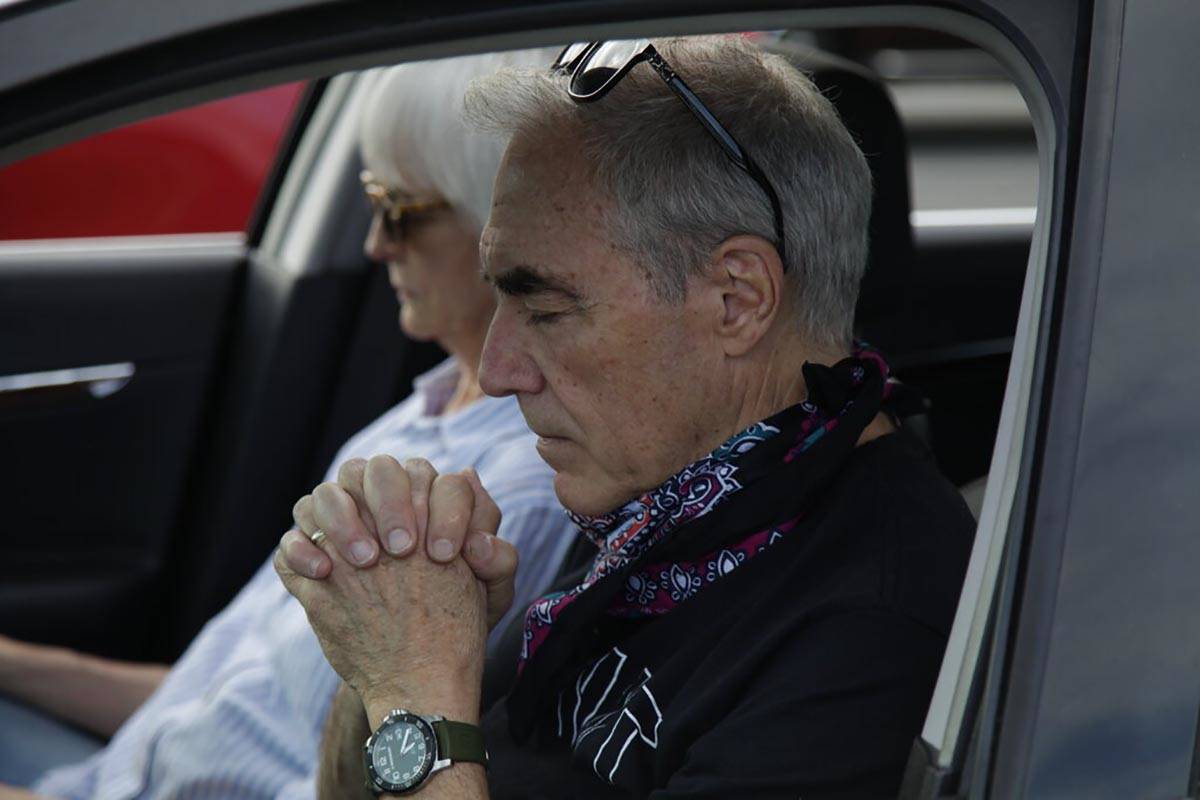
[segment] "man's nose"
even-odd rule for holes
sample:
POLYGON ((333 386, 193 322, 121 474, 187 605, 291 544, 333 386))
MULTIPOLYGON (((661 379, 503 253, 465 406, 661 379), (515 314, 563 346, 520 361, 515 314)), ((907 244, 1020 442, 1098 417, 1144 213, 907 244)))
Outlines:
POLYGON ((364 255, 370 260, 381 263, 385 263, 392 260, 396 260, 400 247, 388 234, 383 223, 382 216, 377 212, 374 216, 366 238, 364 242, 364 255))
POLYGON ((498 397, 521 393, 535 394, 541 391, 544 385, 543 377, 536 363, 524 349, 519 332, 516 327, 519 323, 501 305, 494 314, 483 347, 478 378, 482 390, 488 395, 498 397))

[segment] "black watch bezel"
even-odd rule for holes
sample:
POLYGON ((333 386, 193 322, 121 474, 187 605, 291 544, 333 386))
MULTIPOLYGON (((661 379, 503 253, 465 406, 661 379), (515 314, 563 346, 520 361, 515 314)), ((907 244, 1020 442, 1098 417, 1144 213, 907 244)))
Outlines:
POLYGON ((437 738, 430 722, 421 716, 405 711, 397 710, 388 714, 364 745, 364 759, 368 789, 378 794, 384 793, 399 794, 412 791, 425 782, 433 770, 438 754, 437 738), (382 776, 375 767, 373 756, 374 747, 380 736, 402 724, 408 724, 416 728, 425 740, 425 756, 417 774, 409 781, 402 783, 395 783, 382 776))

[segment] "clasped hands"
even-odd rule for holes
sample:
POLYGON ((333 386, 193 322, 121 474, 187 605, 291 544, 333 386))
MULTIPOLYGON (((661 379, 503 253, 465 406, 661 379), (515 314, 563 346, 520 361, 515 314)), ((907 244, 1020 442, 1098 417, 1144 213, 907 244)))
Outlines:
POLYGON ((511 606, 517 559, 515 547, 495 535, 502 515, 473 470, 440 475, 425 459, 412 459, 402 464, 388 455, 353 460, 341 466, 336 481, 323 483, 296 503, 292 512, 296 526, 284 535, 274 557, 274 567, 290 593, 302 604, 330 665, 360 697, 372 718, 397 705, 471 722, 477 715, 487 633, 511 606), (319 529, 327 535, 318 547, 310 538, 319 529))

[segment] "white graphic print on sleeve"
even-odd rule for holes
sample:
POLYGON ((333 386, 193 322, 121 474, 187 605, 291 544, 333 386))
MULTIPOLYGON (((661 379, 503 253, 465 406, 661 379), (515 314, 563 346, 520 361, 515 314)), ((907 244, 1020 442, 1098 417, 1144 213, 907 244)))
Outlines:
POLYGON ((569 737, 577 756, 590 757, 591 767, 599 777, 610 783, 618 782, 618 774, 633 748, 656 749, 662 717, 660 706, 647 684, 651 677, 650 670, 643 668, 626 676, 627 656, 618 648, 614 648, 589 669, 581 673, 574 686, 559 694, 557 713, 558 734, 560 738, 569 737))

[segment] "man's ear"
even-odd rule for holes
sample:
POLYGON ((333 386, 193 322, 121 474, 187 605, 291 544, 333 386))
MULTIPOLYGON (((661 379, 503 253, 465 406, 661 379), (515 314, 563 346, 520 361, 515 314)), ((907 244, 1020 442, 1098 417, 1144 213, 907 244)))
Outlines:
POLYGON ((738 235, 725 240, 714 250, 710 273, 720 294, 722 314, 716 331, 728 356, 740 356, 750 351, 769 331, 782 308, 784 297, 783 265, 774 246, 759 236, 738 235))

